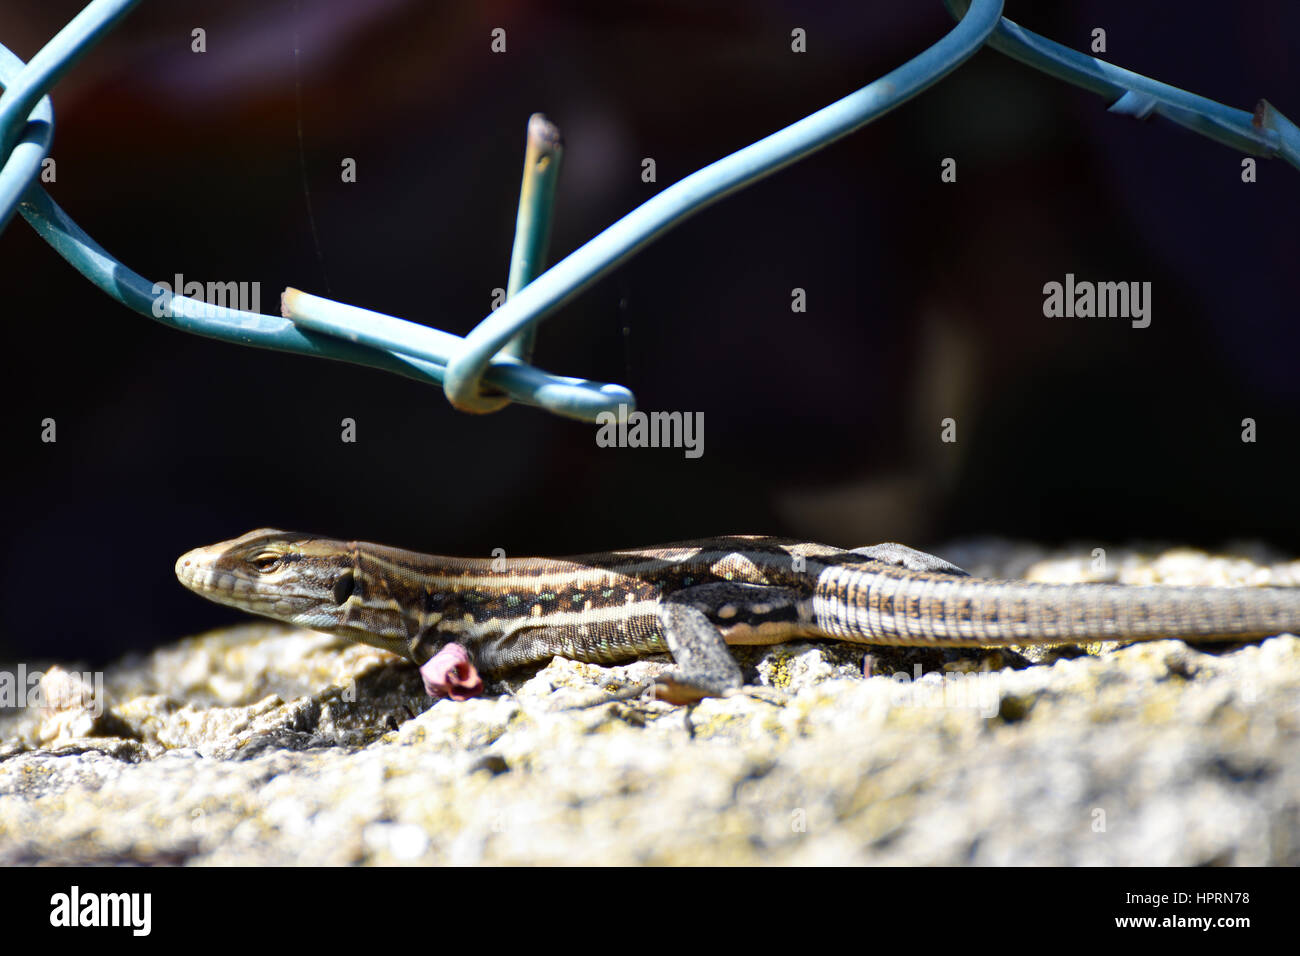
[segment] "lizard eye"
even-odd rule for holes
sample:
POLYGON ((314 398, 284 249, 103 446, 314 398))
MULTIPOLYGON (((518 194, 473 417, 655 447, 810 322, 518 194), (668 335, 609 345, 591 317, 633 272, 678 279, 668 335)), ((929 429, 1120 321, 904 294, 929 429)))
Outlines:
POLYGON ((252 558, 251 562, 256 569, 262 573, 268 573, 278 568, 282 562, 282 555, 272 552, 264 552, 252 558))

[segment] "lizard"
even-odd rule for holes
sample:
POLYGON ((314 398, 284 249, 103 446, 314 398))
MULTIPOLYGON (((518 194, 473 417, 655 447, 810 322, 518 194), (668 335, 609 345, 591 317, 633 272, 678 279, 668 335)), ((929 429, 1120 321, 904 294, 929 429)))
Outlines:
POLYGON ((668 651, 676 667, 637 691, 678 705, 739 692, 744 678, 728 644, 774 644, 803 636, 882 645, 978 647, 1161 639, 1244 640, 1300 631, 1300 588, 1036 583, 975 577, 941 558, 894 542, 853 549, 767 536, 730 536, 560 558, 456 558, 264 528, 234 539, 187 552, 176 561, 175 571, 182 585, 214 602, 395 652, 418 666, 428 695, 463 700, 482 693, 484 677, 561 656, 606 665, 668 651))

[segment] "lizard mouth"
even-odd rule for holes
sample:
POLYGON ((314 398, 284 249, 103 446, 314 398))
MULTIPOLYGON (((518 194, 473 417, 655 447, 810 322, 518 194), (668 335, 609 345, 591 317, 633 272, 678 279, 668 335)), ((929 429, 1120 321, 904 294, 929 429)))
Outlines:
POLYGON ((177 560, 174 568, 177 579, 186 588, 214 602, 260 613, 270 614, 291 612, 293 593, 287 590, 277 592, 260 589, 255 581, 219 564, 209 548, 199 548, 186 553, 177 560))
POLYGON ((187 552, 177 559, 174 570, 177 578, 185 587, 195 591, 205 592, 212 588, 211 573, 202 557, 204 549, 200 548, 187 552))

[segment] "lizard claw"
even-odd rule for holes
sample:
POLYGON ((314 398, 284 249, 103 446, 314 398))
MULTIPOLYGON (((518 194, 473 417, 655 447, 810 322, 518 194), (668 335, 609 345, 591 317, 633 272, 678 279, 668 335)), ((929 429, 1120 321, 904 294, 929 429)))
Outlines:
POLYGON ((708 682, 682 679, 671 674, 667 674, 659 677, 650 687, 650 698, 679 706, 696 704, 707 697, 726 697, 735 692, 738 688, 708 682))
POLYGON ((482 694, 483 681, 462 645, 454 642, 447 644, 419 668, 427 694, 435 698, 446 697, 456 701, 463 701, 482 694))
POLYGON ((651 686, 650 691, 651 699, 665 702, 673 705, 682 706, 697 703, 709 694, 688 685, 683 685, 669 678, 662 678, 651 686))

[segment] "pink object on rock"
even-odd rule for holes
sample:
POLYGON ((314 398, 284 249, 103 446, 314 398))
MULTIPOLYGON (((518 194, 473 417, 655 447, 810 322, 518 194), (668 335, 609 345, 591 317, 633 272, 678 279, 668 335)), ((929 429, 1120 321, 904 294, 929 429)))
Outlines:
POLYGON ((446 697, 458 701, 463 701, 482 694, 483 682, 462 645, 453 642, 446 645, 420 668, 426 692, 434 698, 446 697))

